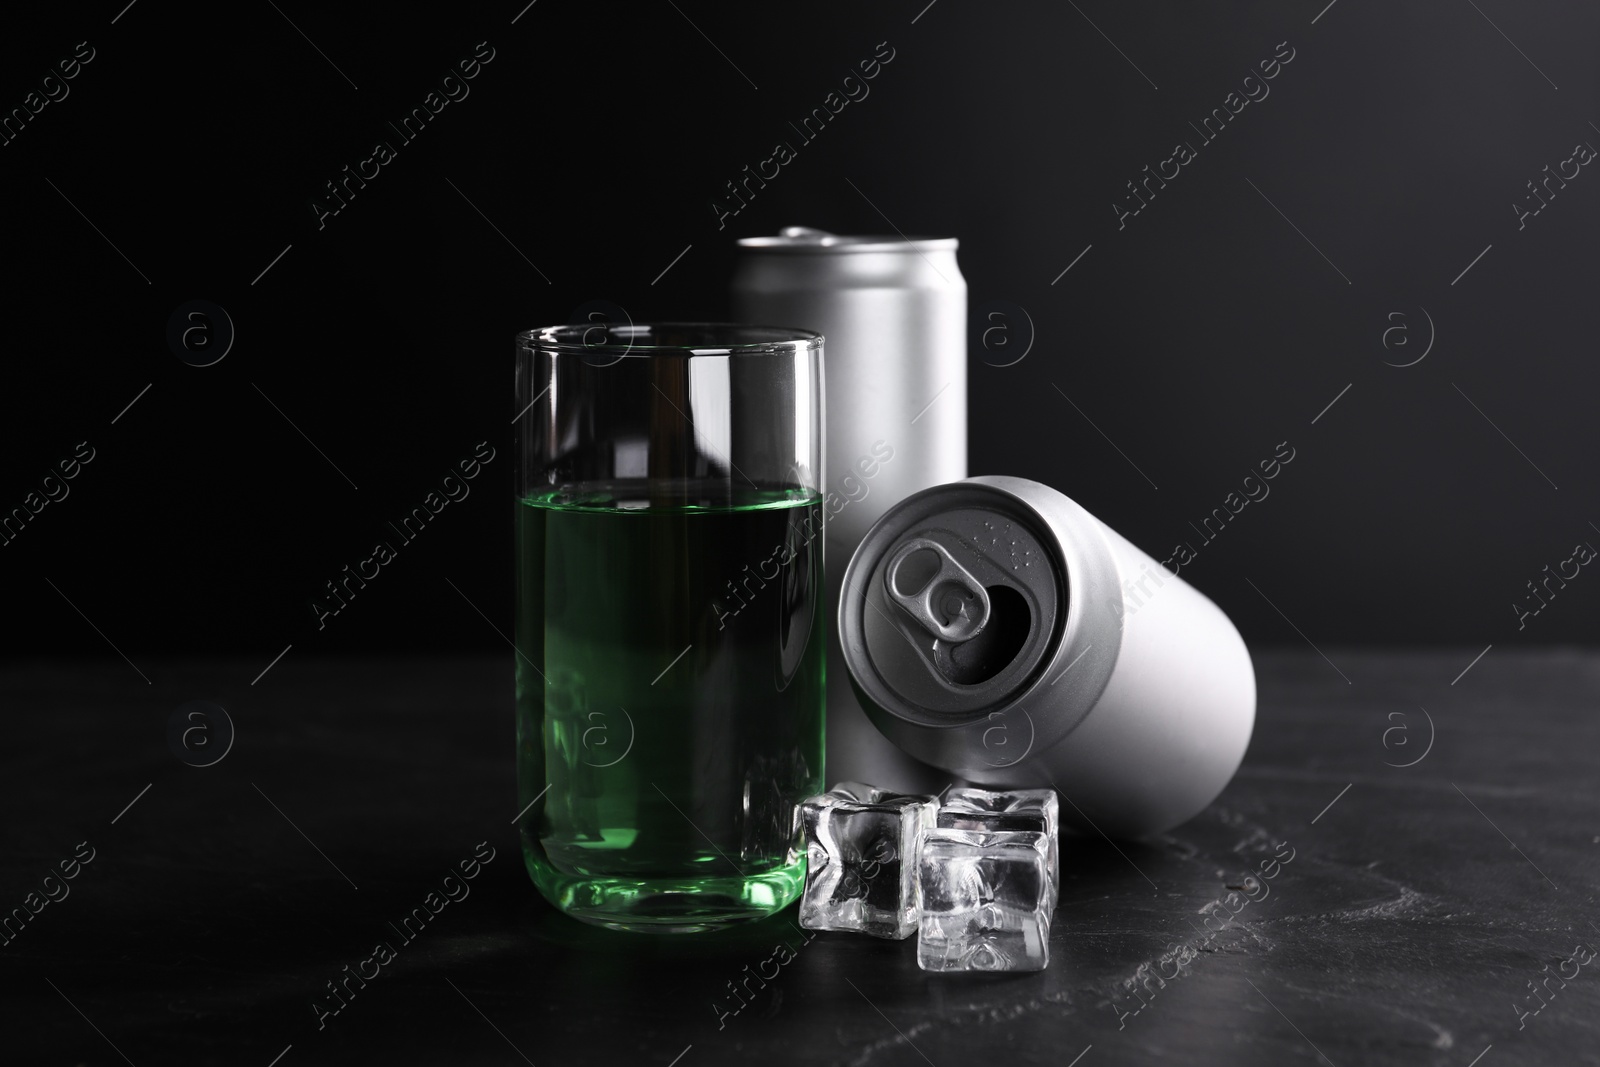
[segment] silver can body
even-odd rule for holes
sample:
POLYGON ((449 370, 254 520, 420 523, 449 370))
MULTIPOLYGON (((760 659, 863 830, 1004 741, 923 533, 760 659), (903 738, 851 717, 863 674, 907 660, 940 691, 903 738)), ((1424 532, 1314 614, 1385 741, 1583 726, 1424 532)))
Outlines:
POLYGON ((979 477, 925 491, 899 503, 869 532, 842 577, 847 589, 838 619, 839 639, 862 706, 874 724, 902 749, 956 777, 992 787, 1052 786, 1063 796, 1061 821, 1090 833, 1134 837, 1163 832, 1198 814, 1220 794, 1240 765, 1254 726, 1256 691, 1252 660, 1236 628, 1214 603, 1064 495, 1040 483, 1010 477, 979 477))
MULTIPOLYGON (((742 239, 731 292, 735 320, 803 327, 825 336, 825 552, 830 612, 837 611, 845 566, 866 532, 894 503, 919 490, 967 476, 966 284, 957 266, 954 238, 843 237, 792 227, 779 236, 742 239)), ((827 694, 827 781, 857 780, 904 792, 938 790, 950 779, 908 757, 869 724, 853 693, 836 633, 829 636, 827 694)))

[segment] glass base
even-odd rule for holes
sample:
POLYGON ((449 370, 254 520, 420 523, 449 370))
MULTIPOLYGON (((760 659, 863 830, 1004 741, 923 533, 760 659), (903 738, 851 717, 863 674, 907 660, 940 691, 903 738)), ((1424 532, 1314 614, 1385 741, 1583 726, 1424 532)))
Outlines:
POLYGON ((805 860, 802 855, 796 862, 750 876, 683 878, 647 878, 564 874, 531 856, 525 856, 526 868, 542 895, 564 914, 588 923, 619 931, 665 933, 692 933, 716 930, 773 915, 800 897, 805 883, 805 860))

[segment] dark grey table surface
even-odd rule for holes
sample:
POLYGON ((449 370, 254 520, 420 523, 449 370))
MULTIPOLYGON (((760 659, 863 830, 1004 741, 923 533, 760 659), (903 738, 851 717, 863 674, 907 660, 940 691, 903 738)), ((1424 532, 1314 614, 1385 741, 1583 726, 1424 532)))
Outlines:
POLYGON ((253 687, 259 662, 143 663, 148 686, 122 662, 13 665, 0 670, 0 707, 12 738, 4 750, 0 909, 39 907, 0 950, 0 1063, 298 1065, 369 1063, 700 1065, 756 1061, 868 1065, 1220 1063, 1475 1064, 1600 1063, 1600 939, 1599 654, 1492 650, 1453 683, 1477 649, 1392 653, 1327 649, 1334 665, 1312 652, 1260 652, 1257 730, 1241 773, 1211 808, 1169 835, 1136 843, 1067 838, 1048 971, 1018 976, 932 976, 917 970, 913 943, 796 931, 792 912, 720 935, 653 937, 609 933, 561 917, 533 891, 516 848, 510 660, 285 660, 253 687), (225 758, 207 768, 183 765, 169 749, 165 730, 175 707, 197 697, 226 706, 238 732, 225 758), (452 902, 409 944, 390 930, 483 842, 495 851, 462 900, 452 902), (312 1004, 384 939, 399 945, 396 958, 320 1027, 312 1004), (795 954, 739 1011, 728 987, 764 966, 782 942, 795 954), (1231 888, 1266 861, 1273 876, 1252 902, 1231 888), (44 876, 93 849, 70 882, 44 876))

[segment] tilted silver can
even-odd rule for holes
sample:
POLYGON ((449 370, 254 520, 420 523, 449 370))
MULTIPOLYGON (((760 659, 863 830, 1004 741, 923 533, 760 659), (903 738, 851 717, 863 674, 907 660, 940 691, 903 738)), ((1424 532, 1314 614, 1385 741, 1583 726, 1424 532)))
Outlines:
POLYGON ((1252 733, 1256 692, 1251 658, 1236 629, 1218 606, 1064 495, 1046 485, 1018 478, 985 476, 928 489, 899 502, 867 534, 842 577, 847 590, 838 614, 839 640, 862 707, 879 730, 910 754, 961 778, 990 787, 1053 786, 1062 794, 1061 821, 1091 832, 1127 837, 1163 832, 1196 815, 1216 798, 1238 769, 1252 733))
MULTIPOLYGON (((739 321, 797 326, 824 334, 826 346, 825 387, 825 546, 830 612, 837 610, 845 565, 869 528, 896 502, 917 491, 967 476, 966 284, 956 264, 957 239, 843 236, 792 226, 777 236, 742 239, 732 287, 734 317, 739 321)), ((862 713, 850 685, 836 634, 830 634, 827 691, 827 781, 858 780, 901 791, 935 791, 949 779, 907 757, 873 728, 862 713)))

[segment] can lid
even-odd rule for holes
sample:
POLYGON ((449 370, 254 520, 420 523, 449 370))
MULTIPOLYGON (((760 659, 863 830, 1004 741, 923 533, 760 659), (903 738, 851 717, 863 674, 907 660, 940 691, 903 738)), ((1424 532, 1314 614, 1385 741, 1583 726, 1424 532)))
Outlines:
POLYGON ((1100 695, 1115 663, 1122 620, 1089 610, 1118 580, 1095 521, 1068 498, 1046 486, 1019 478, 974 478, 923 490, 894 505, 868 532, 846 568, 838 622, 844 658, 866 713, 886 736, 919 759, 978 780, 1056 742, 1077 725, 1100 695), (994 736, 1012 726, 1021 732, 1007 752, 998 752, 994 736))
POLYGON ((783 228, 777 236, 761 236, 742 238, 737 242, 741 248, 794 253, 839 253, 854 252, 955 251, 960 243, 955 237, 884 235, 839 235, 811 227, 790 226, 783 228))

